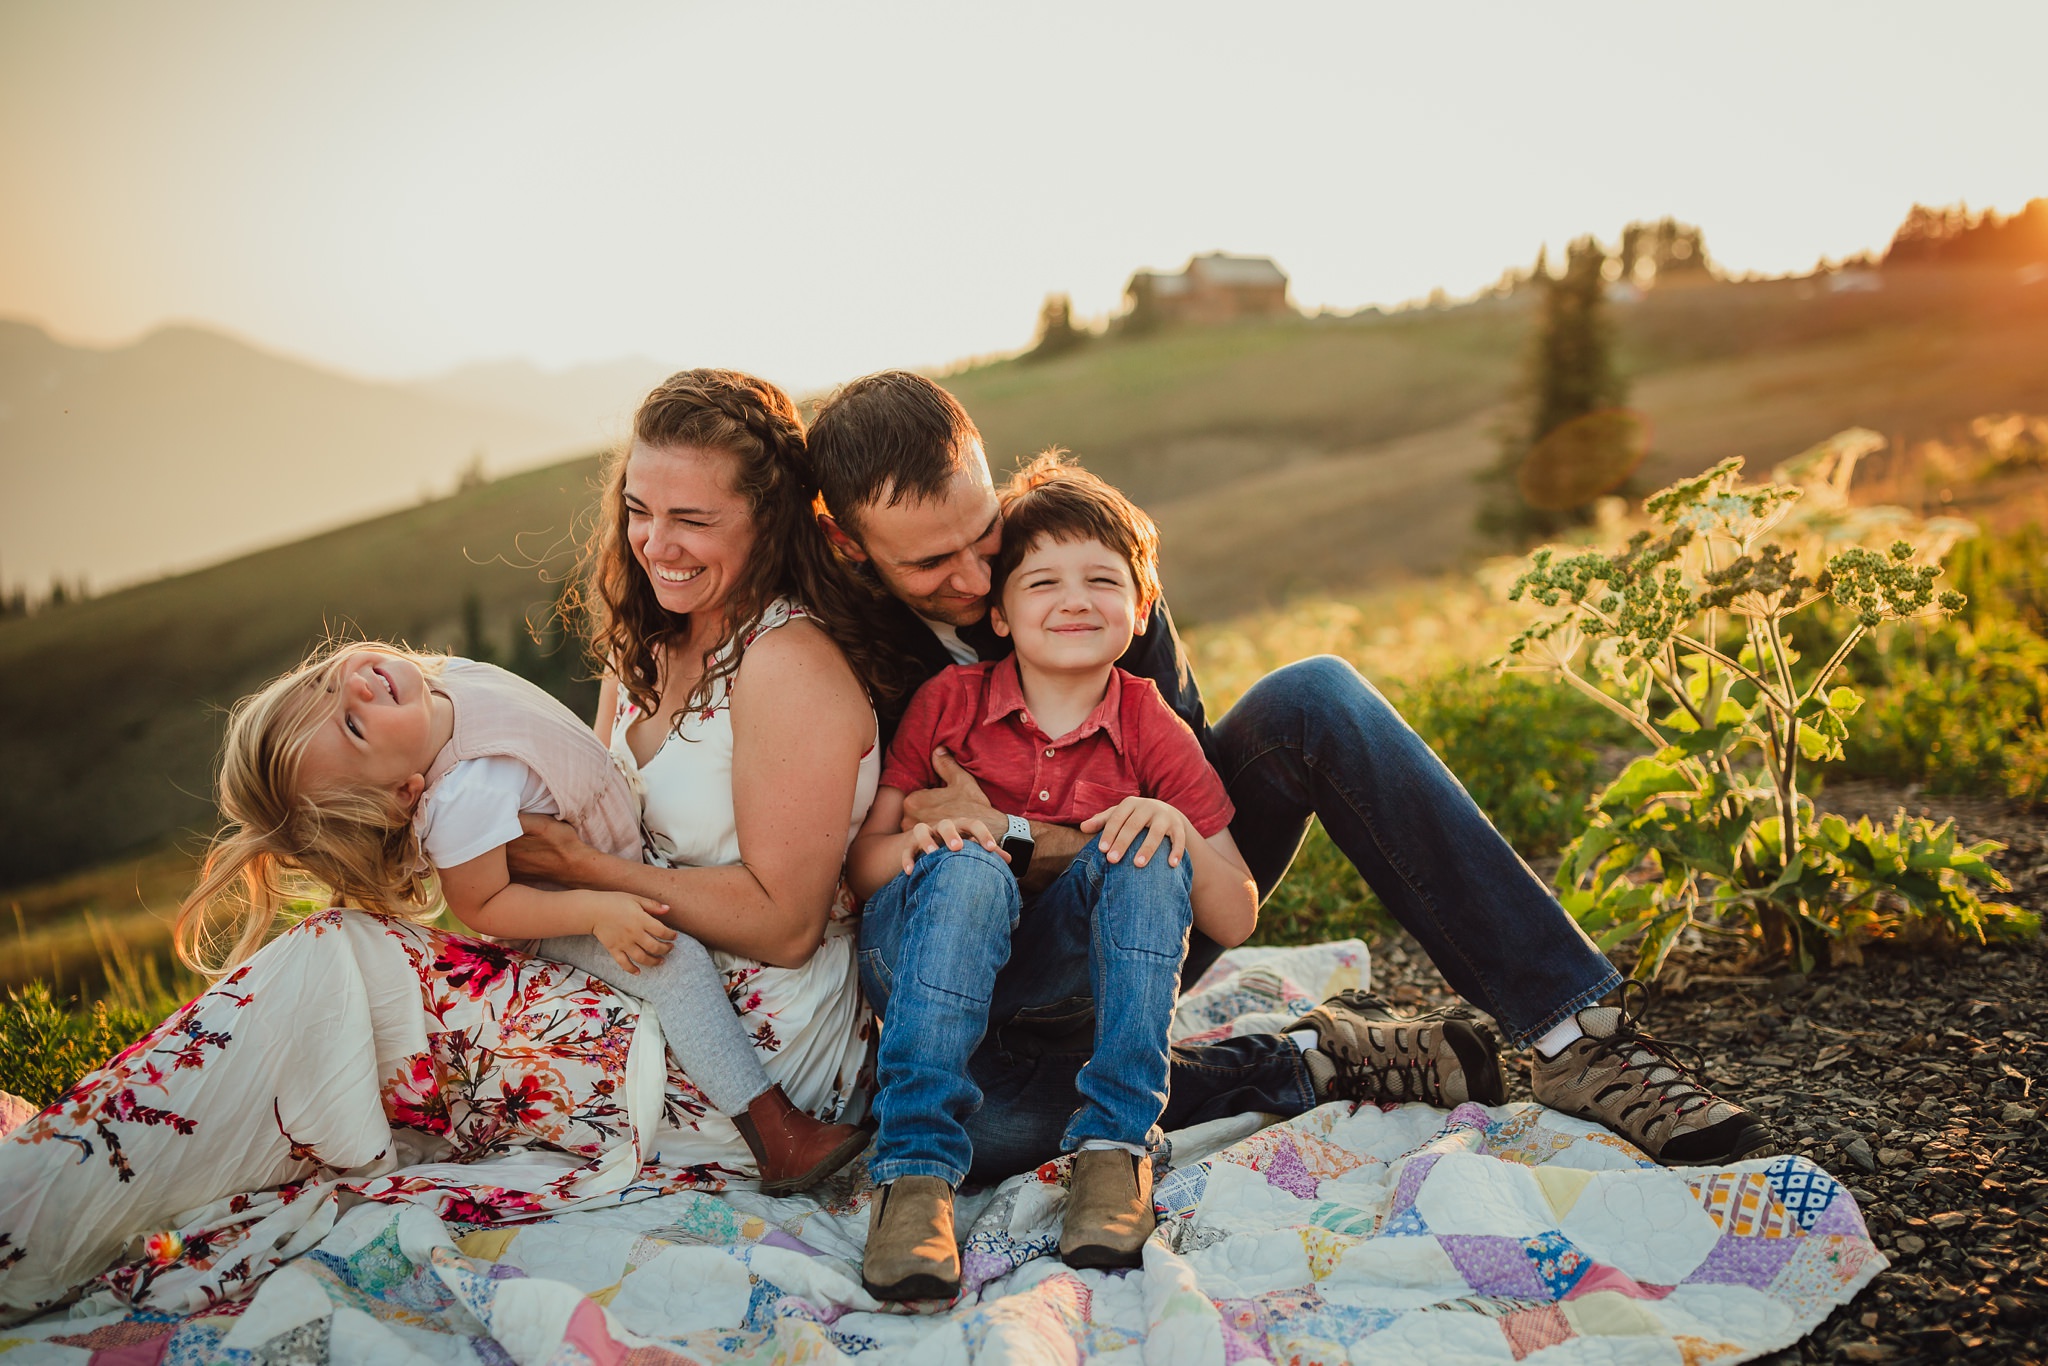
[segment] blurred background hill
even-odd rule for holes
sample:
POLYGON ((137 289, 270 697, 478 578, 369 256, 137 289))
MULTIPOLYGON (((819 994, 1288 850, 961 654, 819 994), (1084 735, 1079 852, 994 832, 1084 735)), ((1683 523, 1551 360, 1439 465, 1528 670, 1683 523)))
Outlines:
MULTIPOLYGON (((1474 530, 1480 483, 1513 411, 1533 314, 1532 291, 1510 288, 1469 303, 1341 316, 1284 316, 1117 336, 1048 359, 1008 358, 948 373, 1002 468, 1056 443, 1129 490, 1162 522, 1167 586, 1179 618, 1192 627, 1313 595, 1339 594, 1450 571, 1507 548, 1474 530)), ((545 657, 527 627, 545 626, 579 521, 592 503, 593 454, 468 487, 354 526, 0 625, 0 888, 65 873, 209 826, 208 770, 225 707, 329 630, 352 630, 549 669, 559 690, 572 687, 570 650, 545 657)), ((1615 292, 1616 353, 1653 435, 1641 478, 1650 489, 1732 453, 1764 466, 1851 424, 1882 430, 1898 450, 1959 435, 1980 413, 2048 410, 2048 285, 2003 266, 1968 263, 1889 271, 1871 288, 1864 272, 1615 292)), ((504 452, 541 450, 617 387, 647 378, 633 363, 566 379, 554 396, 515 366, 479 367, 408 389, 355 384, 192 330, 159 334, 126 353, 79 353, 15 327, 7 355, 72 368, 58 389, 106 395, 100 446, 47 460, 71 481, 10 505, 9 519, 76 531, 93 520, 50 516, 52 508, 98 505, 126 534, 161 533, 164 546, 195 544, 218 482, 263 484, 245 471, 277 457, 279 432, 362 452, 355 477, 303 510, 331 523, 351 505, 388 506, 422 481, 448 487, 474 430, 494 433, 504 452), (112 512, 135 463, 162 471, 147 485, 160 516, 112 512), (526 414, 463 400, 514 398, 530 388, 526 414), (206 424, 228 411, 238 420, 209 441, 206 424), (174 477, 188 458, 214 474, 174 477), (186 443, 174 460, 164 432, 186 443)), ((230 524, 282 536, 280 523, 240 504, 230 524)), ((2039 510, 2026 495, 1982 511, 2011 523, 2039 510)), ((22 392, 27 371, 8 361, 8 393, 22 392)))
POLYGON ((41 595, 54 575, 101 589, 195 567, 444 493, 465 476, 512 471, 591 448, 609 437, 663 367, 635 360, 550 374, 523 362, 472 366, 414 384, 372 382, 276 354, 202 326, 164 326, 131 345, 105 349, 66 345, 31 323, 0 320, 0 462, 7 496, 0 500, 0 584, 41 595))

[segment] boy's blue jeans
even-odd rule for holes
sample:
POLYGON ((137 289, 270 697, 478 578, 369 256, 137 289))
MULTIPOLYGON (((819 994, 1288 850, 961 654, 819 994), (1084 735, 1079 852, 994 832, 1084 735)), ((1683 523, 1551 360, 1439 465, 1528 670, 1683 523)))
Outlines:
MULTIPOLYGON (((1153 1144, 1168 1095, 1168 1031, 1191 926, 1191 862, 1172 868, 1162 853, 1140 868, 1130 857, 1111 864, 1093 842, 1048 888, 1026 899, 1001 858, 973 843, 929 853, 867 901, 860 927, 862 989, 884 1020, 878 1060, 877 1138, 868 1169, 878 1185, 906 1175, 935 1175, 957 1187, 978 1166, 968 1125, 983 1100, 972 1069, 993 1023, 1005 1027, 1030 1008, 1079 998, 1093 1005, 1085 1064, 1064 1076, 1065 1121, 1058 1147, 1069 1151, 1088 1138, 1153 1144)), ((1052 1116, 1034 1114, 1036 1135, 1052 1116)), ((1030 1162, 1053 1156, 1042 1148, 1030 1162)))

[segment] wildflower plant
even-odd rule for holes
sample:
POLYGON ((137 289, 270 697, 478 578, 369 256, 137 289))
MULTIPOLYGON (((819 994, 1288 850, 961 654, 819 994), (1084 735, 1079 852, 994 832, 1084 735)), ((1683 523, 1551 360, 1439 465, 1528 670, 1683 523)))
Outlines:
POLYGON ((1538 550, 1508 593, 1545 609, 1495 663, 1501 668, 1554 674, 1625 721, 1651 747, 1592 800, 1589 825, 1566 850, 1556 879, 1563 902, 1604 950, 1640 936, 1635 975, 1651 979, 1687 927, 1758 936, 1805 971, 1822 955, 1853 957, 1860 939, 1935 925, 1970 938, 2034 932, 2038 921, 2015 907, 1985 902, 1977 890, 2009 888, 1985 857, 2002 845, 1959 845, 1953 825, 1899 814, 1889 826, 1819 814, 1806 790, 1816 767, 1837 759, 1862 696, 1837 680, 1850 653, 1869 632, 1890 622, 1956 612, 1963 597, 1936 588, 1941 553, 1969 526, 1951 521, 1915 522, 1900 509, 1852 507, 1846 493, 1857 459, 1884 444, 1874 433, 1852 429, 1781 467, 1777 483, 1748 484, 1738 457, 1663 490, 1644 503, 1647 521, 1619 552, 1538 550), (1829 601, 1849 625, 1819 668, 1806 668, 1788 638, 1788 618, 1829 601))

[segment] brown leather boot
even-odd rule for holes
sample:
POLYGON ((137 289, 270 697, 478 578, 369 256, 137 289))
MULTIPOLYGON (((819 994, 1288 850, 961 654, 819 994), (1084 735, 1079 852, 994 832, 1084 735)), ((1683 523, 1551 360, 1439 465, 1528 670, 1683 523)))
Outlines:
POLYGON ((730 1116, 757 1161, 762 1194, 779 1197, 803 1190, 836 1173, 865 1149, 869 1135, 856 1125, 824 1123, 794 1106, 778 1084, 751 1102, 745 1114, 730 1116))
POLYGON ((1152 1161, 1116 1148, 1077 1151, 1072 1168, 1060 1244, 1060 1256, 1068 1266, 1079 1269, 1135 1268, 1142 1264, 1142 1248, 1156 1226, 1152 1197, 1152 1161))
POLYGON ((961 1268, 954 1224, 953 1189, 940 1177, 904 1176, 877 1191, 872 1207, 862 1266, 862 1285, 875 1299, 891 1301, 951 1299, 959 1293, 961 1268))

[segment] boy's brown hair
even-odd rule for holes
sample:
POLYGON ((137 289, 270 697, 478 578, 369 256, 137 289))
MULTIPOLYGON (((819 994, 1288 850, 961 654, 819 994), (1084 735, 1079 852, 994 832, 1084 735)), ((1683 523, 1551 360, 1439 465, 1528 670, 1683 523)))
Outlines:
POLYGON ((1056 448, 1046 451, 1017 471, 999 492, 1003 522, 1001 549, 991 562, 991 597, 999 601, 1007 580, 1033 547, 1047 539, 1060 542, 1095 541, 1120 555, 1130 567, 1141 610, 1148 609, 1161 595, 1158 567, 1159 531, 1151 518, 1113 486, 1074 463, 1066 451, 1056 448))

